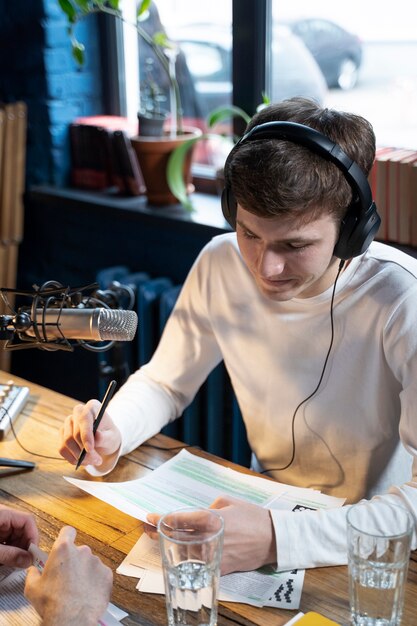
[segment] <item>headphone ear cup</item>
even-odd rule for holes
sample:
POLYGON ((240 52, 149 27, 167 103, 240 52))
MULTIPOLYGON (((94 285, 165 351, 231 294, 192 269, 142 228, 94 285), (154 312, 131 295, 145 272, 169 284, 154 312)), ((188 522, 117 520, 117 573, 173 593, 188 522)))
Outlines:
POLYGON ((221 204, 223 215, 225 219, 234 230, 236 229, 236 225, 237 203, 231 190, 229 187, 225 187, 222 192, 221 199, 221 204))
POLYGON ((333 252, 335 256, 343 260, 347 260, 364 253, 372 242, 379 228, 381 221, 374 202, 371 206, 365 214, 359 217, 357 209, 353 206, 351 206, 342 222, 338 240, 337 241, 333 252))

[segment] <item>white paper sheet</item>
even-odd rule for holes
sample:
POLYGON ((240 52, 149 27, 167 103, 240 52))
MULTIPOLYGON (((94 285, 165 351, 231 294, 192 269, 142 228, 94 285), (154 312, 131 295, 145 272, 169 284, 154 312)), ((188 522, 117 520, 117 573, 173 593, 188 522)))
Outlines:
POLYGON ((331 506, 340 506, 344 500, 324 496, 317 491, 294 487, 248 474, 244 474, 194 455, 186 450, 182 450, 178 454, 145 477, 131 481, 110 483, 64 477, 70 483, 126 513, 142 521, 146 521, 146 515, 151 512, 162 514, 182 507, 191 506, 207 508, 219 495, 227 495, 236 497, 267 508, 292 508, 290 503, 306 501, 310 507, 313 499, 318 509, 323 498, 326 502, 322 506, 328 506, 327 502, 332 501, 331 506), (290 504, 279 501, 285 493, 290 504))
MULTIPOLYGON (((300 600, 304 577, 304 570, 295 570, 291 572, 277 572, 272 568, 266 567, 256 571, 229 574, 220 578, 219 600, 244 603, 256 606, 276 606, 289 609, 298 608, 300 600)), ((159 544, 143 534, 138 541, 123 563, 140 567, 145 573, 141 574, 137 589, 142 592, 164 594, 164 585, 159 544)), ((123 573, 125 568, 119 567, 118 572, 123 573)))
MULTIPOLYGON (((207 508, 219 495, 230 495, 270 509, 284 509, 296 512, 311 509, 338 507, 343 505, 344 499, 323 495, 319 491, 294 487, 249 474, 244 474, 194 455, 182 449, 178 454, 145 477, 137 480, 119 483, 106 483, 65 477, 67 481, 137 519, 145 521, 147 513, 153 512, 161 514, 186 506, 207 508)), ((230 574, 221 578, 219 600, 249 603, 258 606, 272 606, 294 609, 299 607, 305 571, 277 572, 271 568, 263 568, 257 571, 230 574)), ((143 534, 132 550, 117 569, 118 573, 140 578, 137 589, 151 593, 164 593, 164 587, 158 543, 143 534)))

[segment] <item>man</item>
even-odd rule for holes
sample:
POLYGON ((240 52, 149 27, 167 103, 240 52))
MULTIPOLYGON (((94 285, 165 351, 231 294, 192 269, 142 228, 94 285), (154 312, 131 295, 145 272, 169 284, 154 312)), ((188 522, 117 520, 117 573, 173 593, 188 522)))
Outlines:
POLYGON ((110 597, 112 585, 112 571, 102 563, 98 557, 92 555, 90 548, 86 546, 75 547, 76 530, 70 527, 62 528, 52 548, 42 574, 32 565, 32 556, 28 550, 30 543, 38 544, 38 532, 34 518, 28 514, 0 505, 0 563, 8 567, 29 568, 25 585, 25 594, 41 617, 43 626, 77 626, 81 624, 88 626, 96 626, 100 617, 104 614, 110 597))
MULTIPOLYGON (((74 464, 83 445, 88 451, 85 461, 93 475, 111 471, 120 455, 129 452, 183 412, 210 371, 223 357, 239 403, 254 456, 253 467, 287 484, 316 488, 352 503, 367 497, 371 516, 373 496, 407 507, 417 518, 417 432, 414 405, 417 394, 417 261, 389 246, 372 241, 380 222, 366 180, 375 156, 375 138, 371 125, 360 116, 324 109, 312 101, 296 98, 269 106, 255 115, 248 127, 249 133, 233 149, 225 165, 226 188, 222 198, 223 213, 237 232, 216 237, 199 253, 151 362, 132 375, 112 401, 94 440, 91 427, 98 406, 95 400, 76 408, 63 428, 61 454, 74 464)), ((283 570, 346 563, 346 507, 327 511, 269 512, 235 500, 221 499, 213 504, 225 518, 225 539, 222 572, 250 569, 272 562, 283 570)))

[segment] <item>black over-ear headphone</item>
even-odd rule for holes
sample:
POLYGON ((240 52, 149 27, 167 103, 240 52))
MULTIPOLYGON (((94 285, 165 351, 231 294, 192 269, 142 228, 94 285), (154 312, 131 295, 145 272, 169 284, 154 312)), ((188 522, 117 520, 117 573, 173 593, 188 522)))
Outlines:
POLYGON ((357 163, 347 156, 340 146, 318 131, 307 126, 293 122, 272 121, 255 126, 238 141, 227 158, 224 166, 226 185, 222 192, 221 201, 223 214, 227 222, 235 229, 236 225, 237 202, 230 187, 227 183, 228 177, 227 170, 232 156, 243 142, 261 139, 280 139, 289 141, 302 145, 310 150, 335 164, 342 172, 352 189, 353 199, 341 224, 339 236, 334 249, 334 255, 344 261, 363 253, 367 249, 377 233, 381 220, 375 204, 372 199, 372 193, 367 178, 357 163))

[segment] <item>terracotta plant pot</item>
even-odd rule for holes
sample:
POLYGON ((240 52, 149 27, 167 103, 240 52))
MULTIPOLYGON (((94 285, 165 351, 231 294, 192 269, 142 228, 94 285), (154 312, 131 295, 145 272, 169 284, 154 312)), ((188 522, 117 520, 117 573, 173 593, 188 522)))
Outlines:
MULTIPOLYGON (((171 138, 168 131, 161 137, 136 136, 131 138, 131 142, 137 156, 146 187, 146 192, 149 204, 158 205, 177 204, 178 200, 171 192, 168 186, 166 178, 166 173, 168 160, 171 153, 179 144, 203 133, 200 129, 191 127, 186 127, 183 134, 171 138)), ((190 192, 194 190, 192 183, 191 167, 192 155, 192 147, 186 155, 184 166, 184 179, 190 192)))

